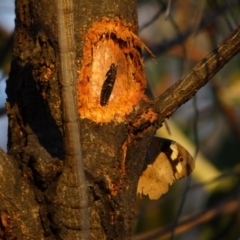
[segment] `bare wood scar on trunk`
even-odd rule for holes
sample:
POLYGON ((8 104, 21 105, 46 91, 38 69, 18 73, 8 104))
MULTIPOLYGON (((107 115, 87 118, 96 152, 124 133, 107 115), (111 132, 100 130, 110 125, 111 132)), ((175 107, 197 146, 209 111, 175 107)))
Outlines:
POLYGON ((85 41, 83 51, 84 56, 82 62, 82 67, 78 72, 78 91, 79 95, 78 102, 79 110, 81 117, 91 119, 97 122, 107 122, 113 120, 119 122, 125 121, 127 114, 131 112, 134 106, 142 99, 147 99, 144 93, 146 86, 146 80, 144 72, 143 60, 140 52, 140 48, 144 49, 150 52, 137 36, 133 33, 136 29, 136 26, 125 25, 121 19, 112 20, 104 18, 92 24, 94 25, 85 33, 85 41))

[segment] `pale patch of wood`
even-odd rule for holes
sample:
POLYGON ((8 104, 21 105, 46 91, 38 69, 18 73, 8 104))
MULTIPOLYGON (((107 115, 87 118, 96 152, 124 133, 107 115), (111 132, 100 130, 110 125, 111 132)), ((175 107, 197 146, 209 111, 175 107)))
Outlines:
POLYGON ((103 122, 114 121, 121 122, 126 120, 127 114, 131 112, 141 99, 147 100, 147 97, 143 94, 146 87, 146 80, 144 72, 143 60, 139 48, 145 49, 150 52, 147 48, 133 32, 135 30, 135 26, 128 26, 120 19, 111 20, 106 18, 102 19, 93 23, 92 27, 87 32, 85 36, 85 42, 83 51, 84 55, 82 62, 82 68, 79 72, 78 80, 79 106, 79 111, 82 118, 87 118, 97 122, 103 122), (101 90, 106 75, 112 63, 118 67, 116 78, 110 97, 106 106, 101 106, 100 99, 101 90))

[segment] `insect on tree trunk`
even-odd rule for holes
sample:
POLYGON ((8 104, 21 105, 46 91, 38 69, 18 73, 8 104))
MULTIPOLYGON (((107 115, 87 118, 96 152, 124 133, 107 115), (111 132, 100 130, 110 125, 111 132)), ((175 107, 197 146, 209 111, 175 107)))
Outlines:
MULTIPOLYGON (((135 34, 137 30, 136 11, 136 1, 123 1, 95 3, 74 2, 74 22, 76 61, 75 69, 78 94, 78 110, 81 129, 82 152, 88 189, 88 205, 90 217, 90 239, 115 239, 119 238, 128 239, 131 235, 131 228, 134 215, 134 204, 136 196, 136 187, 146 149, 145 145, 150 138, 142 139, 137 129, 130 125, 136 114, 134 106, 138 104, 147 104, 147 99, 143 94, 146 84, 141 55, 139 49, 145 47, 135 34)), ((16 208, 1 205, 1 209, 7 209, 12 221, 17 227, 11 230, 12 237, 34 236, 38 239, 50 238, 69 239, 81 239, 83 233, 81 205, 79 206, 79 195, 76 191, 76 186, 72 186, 73 170, 76 170, 75 161, 69 162, 66 153, 71 154, 71 150, 66 149, 65 139, 69 137, 68 132, 64 127, 67 120, 64 115, 67 110, 64 104, 65 96, 64 84, 60 79, 62 68, 60 63, 67 60, 61 58, 61 41, 59 37, 57 15, 57 8, 55 3, 36 2, 32 0, 26 2, 16 1, 16 26, 11 74, 7 84, 8 101, 7 106, 10 128, 8 145, 9 153, 16 161, 20 168, 18 175, 11 176, 10 180, 19 183, 18 193, 20 200, 16 208), (19 209, 23 210, 15 216, 19 209), (22 191, 23 185, 26 190, 22 191)), ((150 128, 148 136, 154 133, 150 128)), ((149 121, 146 116, 142 123, 149 121)), ((14 166, 11 171, 17 171, 14 166)), ((150 123, 154 121, 154 115, 150 123)))

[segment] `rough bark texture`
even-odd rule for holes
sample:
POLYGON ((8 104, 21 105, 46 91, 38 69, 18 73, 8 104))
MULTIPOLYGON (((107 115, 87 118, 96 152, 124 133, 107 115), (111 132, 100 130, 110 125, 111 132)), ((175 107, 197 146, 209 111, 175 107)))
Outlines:
MULTIPOLYGON (((59 186, 68 187, 62 183, 57 182, 60 174, 62 182, 72 176, 61 174, 64 164, 64 154, 61 105, 61 89, 58 78, 59 55, 58 51, 56 13, 54 3, 47 1, 39 1, 30 0, 16 2, 16 26, 11 74, 7 84, 7 111, 9 118, 9 131, 8 152, 18 165, 14 171, 19 167, 18 174, 12 174, 9 178, 13 187, 27 188, 26 194, 18 192, 24 204, 17 210, 7 205, 1 204, 1 209, 8 212, 11 220, 9 226, 17 226, 11 229, 11 236, 20 239, 81 239, 81 226, 76 225, 76 219, 80 216, 74 191, 67 196, 56 195, 56 190, 59 186)), ((92 239, 130 239, 131 229, 134 213, 134 204, 136 196, 136 187, 146 149, 146 143, 151 138, 132 137, 130 122, 134 117, 134 112, 128 116, 128 121, 103 123, 97 123, 89 119, 81 119, 83 153, 89 192, 91 236, 92 239)), ((81 69, 81 62, 83 54, 84 35, 95 19, 106 17, 110 19, 121 18, 126 25, 133 25, 137 31, 136 3, 132 1, 111 1, 91 2, 75 1, 75 18, 77 69, 81 69)), ((17 195, 10 201, 14 206, 18 200, 17 195)), ((149 131, 149 136, 153 135, 153 131, 149 131)))

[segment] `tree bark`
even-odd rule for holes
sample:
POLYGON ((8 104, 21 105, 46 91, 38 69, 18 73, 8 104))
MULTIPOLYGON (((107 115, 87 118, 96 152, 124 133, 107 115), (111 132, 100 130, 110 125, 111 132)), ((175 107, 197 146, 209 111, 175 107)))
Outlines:
MULTIPOLYGON (((112 1, 74 1, 74 19, 76 50, 76 71, 78 71, 78 94, 82 148, 87 186, 90 217, 90 239, 130 239, 138 179, 142 171, 144 160, 149 142, 164 119, 185 101, 191 97, 203 84, 189 91, 186 98, 174 100, 174 104, 165 104, 166 96, 159 102, 150 102, 144 95, 146 80, 144 76, 140 48, 146 48, 136 36, 137 24, 136 1, 112 1), (101 104, 102 84, 107 76, 115 77, 107 74, 112 62, 117 65, 117 75, 107 103, 101 104), (100 73, 95 71, 96 64, 102 61, 96 46, 103 46, 112 53, 104 63, 100 73), (107 31, 103 26, 108 26, 107 31)), ((55 2, 28 0, 17 0, 16 5, 16 25, 11 73, 7 85, 7 101, 6 108, 9 119, 8 154, 0 150, 0 193, 0 239, 83 239, 81 221, 81 208, 78 197, 72 182, 71 170, 75 167, 74 163, 66 164, 66 151, 64 143, 65 134, 63 112, 62 86, 59 79, 60 69, 57 17, 55 2)), ((183 88, 172 89, 171 94, 183 93, 183 88)), ((236 49, 229 59, 239 51, 239 40, 236 49)), ((222 66, 227 62, 223 61, 222 66)), ((205 81, 209 76, 205 76, 205 81)))
MULTIPOLYGON (((62 112, 61 87, 59 80, 59 60, 56 7, 54 3, 43 1, 32 1, 16 1, 16 27, 12 65, 10 77, 7 83, 7 111, 9 118, 9 130, 8 153, 20 169, 19 174, 11 174, 10 180, 18 184, 20 190, 25 184, 28 188, 25 205, 18 209, 11 207, 16 205, 17 196, 13 197, 10 203, 5 198, 6 206, 2 205, 1 209, 8 211, 11 218, 10 226, 17 226, 11 229, 11 235, 16 236, 20 239, 28 238, 33 239, 81 239, 81 227, 78 220, 80 211, 74 190, 68 186, 70 175, 63 171, 65 167, 65 157, 62 112), (58 190, 64 189, 63 193, 58 190)), ((131 228, 134 212, 133 212, 136 195, 136 187, 141 168, 137 163, 143 161, 145 149, 140 146, 137 141, 128 144, 128 150, 124 149, 128 136, 128 130, 129 126, 127 122, 116 123, 112 121, 101 123, 84 118, 81 122, 83 156, 88 184, 91 234, 91 239, 128 239, 131 235, 131 228)), ((76 1, 74 4, 76 48, 76 54, 77 58, 76 69, 81 69, 83 54, 84 36, 94 20, 104 17, 111 19, 121 16, 126 25, 133 25, 133 32, 137 30, 136 15, 136 1, 99 2, 82 2, 76 1)), ((25 193, 20 191, 20 195, 25 193)))

